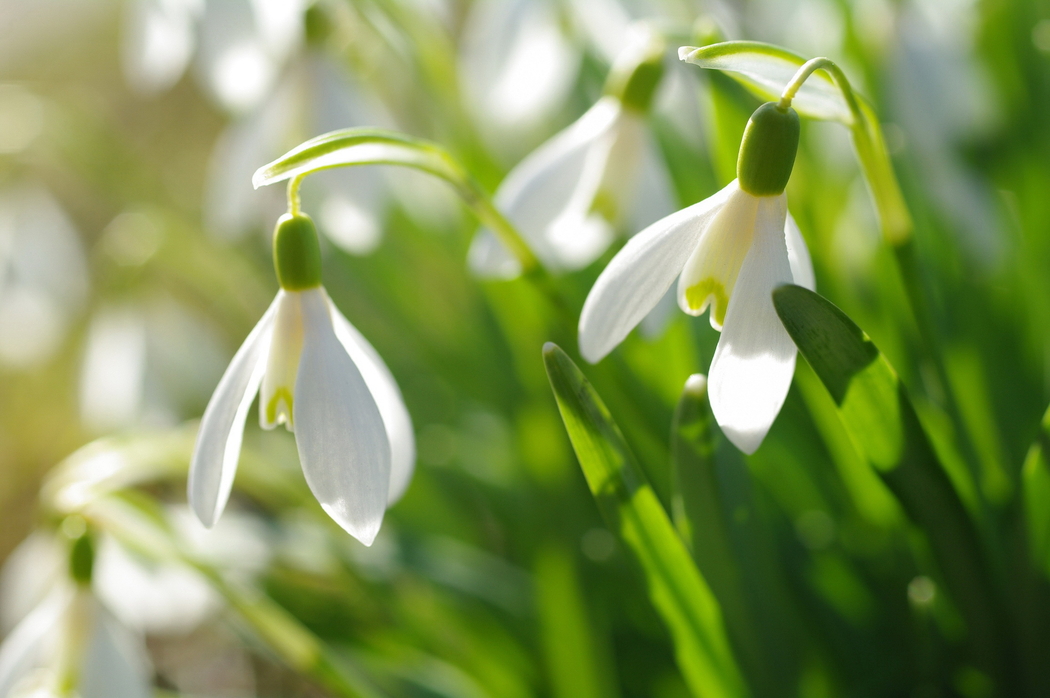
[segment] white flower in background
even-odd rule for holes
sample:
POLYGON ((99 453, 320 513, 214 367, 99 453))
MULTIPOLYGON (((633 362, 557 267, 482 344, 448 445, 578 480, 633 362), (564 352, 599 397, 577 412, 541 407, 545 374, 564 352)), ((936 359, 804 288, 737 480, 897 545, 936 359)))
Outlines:
MULTIPOLYGON (((673 188, 658 149, 646 127, 645 116, 662 72, 663 45, 650 34, 639 35, 623 54, 611 73, 606 95, 573 124, 537 149, 510 172, 495 194, 494 203, 517 228, 544 266, 555 273, 578 269, 592 263, 609 247, 619 226, 627 222, 632 228, 643 227, 674 209, 670 194, 673 188)), ((483 228, 475 237, 469 253, 469 263, 474 273, 483 278, 515 278, 521 271, 519 263, 491 231, 483 228)))
POLYGON ((69 576, 57 571, 44 587, 49 589, 38 604, 9 633, 0 648, 0 698, 46 698, 75 695, 79 698, 149 698, 153 693, 151 685, 153 672, 142 637, 117 621, 90 590, 91 560, 78 564, 75 552, 69 576))
POLYGON ((502 154, 513 156, 518 142, 552 117, 571 92, 581 61, 580 51, 564 35, 560 26, 556 4, 545 0, 511 0, 507 2, 478 2, 472 4, 463 28, 459 66, 460 82, 464 89, 468 104, 475 115, 482 133, 491 147, 502 154))
POLYGON ((771 103, 759 107, 747 125, 738 162, 738 179, 705 200, 658 221, 632 238, 601 273, 584 304, 579 325, 580 351, 593 364, 609 354, 650 311, 678 276, 677 298, 682 311, 698 316, 710 307, 710 323, 722 333, 709 370, 710 399, 714 416, 730 440, 748 454, 757 450, 784 402, 793 374, 797 350, 775 312, 770 294, 780 284, 794 283, 813 289, 814 279, 810 256, 797 226, 788 214, 784 189, 790 174, 798 144, 798 115, 771 103))
POLYGON ((77 231, 61 207, 44 188, 31 185, 22 185, 0 192, 0 364, 21 368, 44 362, 58 349, 88 290, 88 276, 84 250, 77 231))
POLYGON ((285 215, 279 220, 274 239, 274 262, 282 289, 232 360, 204 413, 191 465, 188 490, 191 507, 206 526, 213 526, 228 501, 240 450, 245 419, 256 392, 260 392, 260 423, 267 430, 282 424, 295 434, 300 460, 308 484, 326 512, 354 537, 369 546, 378 532, 387 506, 401 496, 408 484, 414 466, 415 450, 411 421, 396 383, 379 355, 331 302, 321 284, 319 247, 313 222, 304 215, 285 215))

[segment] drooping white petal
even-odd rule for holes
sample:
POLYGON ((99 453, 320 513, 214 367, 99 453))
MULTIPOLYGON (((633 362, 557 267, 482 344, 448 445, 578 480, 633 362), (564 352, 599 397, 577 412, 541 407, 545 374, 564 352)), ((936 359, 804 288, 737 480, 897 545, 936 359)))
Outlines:
POLYGON ((71 591, 67 585, 56 589, 38 606, 22 620, 0 645, 0 696, 7 697, 11 691, 42 659, 41 655, 54 640, 64 614, 70 603, 71 591))
POLYGON ((302 292, 286 292, 282 290, 278 294, 271 344, 261 385, 259 410, 261 428, 270 430, 283 423, 289 431, 294 431, 293 408, 296 376, 298 372, 303 341, 302 292))
POLYGON ((96 599, 92 599, 94 606, 94 626, 85 653, 78 687, 81 698, 149 698, 153 695, 151 678, 153 671, 146 650, 143 638, 117 622, 96 599))
POLYGON ((387 504, 390 483, 391 449, 382 415, 361 372, 335 334, 327 294, 319 288, 302 292, 303 324, 303 346, 295 388, 294 413, 297 446, 307 483, 326 512, 349 533, 366 545, 371 545, 380 527, 387 504))
POLYGON ((7 635, 23 619, 38 606, 53 589, 55 580, 61 579, 68 562, 68 551, 58 542, 53 534, 38 530, 32 533, 9 554, 0 571, 0 635, 7 635))
MULTIPOLYGON (((589 159, 591 148, 608 136, 623 112, 619 103, 614 98, 602 98, 573 124, 549 140, 520 162, 508 175, 498 189, 494 198, 495 205, 517 228, 531 248, 547 267, 559 268, 559 258, 547 237, 549 226, 566 210, 579 186, 589 159)), ((481 278, 512 278, 520 273, 520 266, 490 230, 482 229, 476 235, 468 257, 473 272, 481 278)))
POLYGON ((656 141, 648 131, 643 131, 640 137, 641 146, 637 166, 638 174, 633 182, 634 186, 627 194, 631 201, 630 209, 627 213, 627 222, 631 231, 639 231, 674 212, 678 207, 676 202, 675 189, 662 154, 656 141))
POLYGON ((274 317, 280 298, 279 294, 237 352, 219 383, 203 415, 190 468, 188 484, 188 497, 190 505, 205 526, 212 527, 226 505, 230 492, 239 457, 246 417, 262 379, 270 344, 274 317))
POLYGON ((102 538, 98 547, 93 573, 92 586, 97 596, 125 627, 154 635, 185 635, 194 629, 209 615, 220 607, 220 600, 213 588, 197 571, 185 565, 168 561, 153 563, 136 557, 109 536, 102 538))
POLYGON ((580 350, 584 358, 593 364, 599 361, 624 339, 627 335, 657 303, 680 272, 704 230, 735 189, 735 184, 730 184, 707 199, 677 212, 655 223, 630 239, 601 274, 589 294, 582 310, 579 327, 580 350))
POLYGON ((761 443, 782 406, 792 379, 796 356, 796 348, 777 316, 772 303, 772 292, 777 286, 793 281, 784 235, 786 198, 782 195, 775 197, 761 197, 756 218, 753 243, 741 268, 725 319, 724 326, 709 372, 710 403, 716 420, 730 441, 745 453, 753 453, 761 443))
POLYGON ((788 257, 792 274, 793 282, 810 290, 815 290, 815 276, 812 261, 807 246, 799 228, 792 216, 788 212, 785 228, 785 234, 788 257))
POLYGON ((378 353, 364 337, 329 300, 330 309, 336 336, 360 371, 380 411, 390 444, 391 460, 390 483, 388 495, 388 505, 397 501, 407 488, 414 470, 416 454, 414 432, 411 418, 395 379, 378 353))
POLYGON ((713 327, 720 330, 743 262, 751 246, 760 198, 741 190, 734 180, 732 192, 726 203, 714 217, 685 264, 678 282, 677 296, 680 309, 690 315, 699 316, 710 306, 710 322, 713 327))
POLYGON ((545 241, 554 257, 547 266, 556 270, 575 270, 587 266, 601 255, 612 241, 616 226, 623 220, 626 208, 635 203, 634 190, 639 177, 639 171, 647 134, 643 118, 636 112, 621 108, 616 120, 588 149, 584 167, 571 198, 559 215, 549 224, 545 233, 545 241))

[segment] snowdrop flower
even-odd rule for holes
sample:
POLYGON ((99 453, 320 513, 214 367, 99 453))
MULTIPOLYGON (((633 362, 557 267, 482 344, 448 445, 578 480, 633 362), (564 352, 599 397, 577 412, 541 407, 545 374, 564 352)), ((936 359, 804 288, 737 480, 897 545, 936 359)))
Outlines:
POLYGON ((386 507, 402 494, 411 476, 415 454, 411 421, 394 378, 374 349, 332 304, 321 283, 319 243, 313 221, 305 215, 287 214, 279 219, 274 236, 274 261, 281 288, 276 298, 231 361, 204 413, 191 465, 188 488, 190 505, 204 525, 212 527, 228 501, 239 455, 245 419, 256 392, 260 392, 260 421, 263 428, 272 429, 281 424, 294 433, 306 481, 326 512, 350 534, 370 546, 380 527, 386 507))
MULTIPOLYGON (((617 227, 626 221, 640 228, 670 212, 674 206, 668 195, 673 189, 657 148, 646 129, 645 117, 663 72, 663 43, 648 31, 634 40, 612 69, 605 94, 581 118, 533 152, 510 172, 495 194, 494 203, 518 229, 544 266, 555 272, 581 269, 597 259, 610 245, 617 227)), ((490 230, 484 229, 475 237, 468 256, 472 272, 483 278, 514 278, 522 272, 519 263, 490 230)))
POLYGON ((153 694, 151 684, 152 670, 142 637, 117 622, 90 590, 94 552, 87 534, 78 537, 71 547, 69 577, 61 578, 44 598, 11 632, 0 647, 0 698, 47 698, 72 695, 81 698, 148 698, 153 694))
POLYGON ((799 118, 793 109, 768 102, 753 114, 745 130, 737 165, 738 178, 709 198, 658 221, 632 238, 602 272, 585 302, 579 325, 580 353, 592 363, 600 360, 627 336, 678 277, 677 300, 683 312, 697 316, 710 309, 710 324, 722 333, 709 370, 710 402, 716 419, 730 440, 748 454, 757 450, 783 404, 793 373, 797 350, 775 313, 770 293, 781 284, 794 283, 813 289, 813 268, 800 230, 788 214, 784 190, 792 169, 799 136, 799 118))

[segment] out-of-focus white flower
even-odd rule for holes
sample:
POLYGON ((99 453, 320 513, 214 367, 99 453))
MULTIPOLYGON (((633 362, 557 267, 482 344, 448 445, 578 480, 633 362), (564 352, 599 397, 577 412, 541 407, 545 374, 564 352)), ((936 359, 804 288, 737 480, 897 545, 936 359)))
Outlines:
POLYGON ((581 59, 580 53, 562 33, 555 4, 544 0, 512 0, 508 2, 481 2, 473 4, 463 30, 459 71, 468 101, 490 146, 500 152, 512 155, 514 139, 506 136, 528 134, 549 119, 562 104, 572 89, 581 59))
POLYGON ((25 185, 0 192, 0 362, 14 367, 27 367, 47 360, 59 346, 73 317, 82 304, 88 288, 88 277, 83 248, 77 231, 60 206, 48 192, 41 187, 25 185))
MULTIPOLYGON (((646 128, 645 115, 662 72, 662 45, 646 34, 628 48, 610 77, 611 91, 568 128, 552 138, 515 167, 497 190, 493 201, 516 227, 544 266, 555 273, 573 270, 589 265, 609 247, 619 226, 643 227, 674 209, 670 194, 673 189, 657 147, 646 128)), ((474 239, 468 256, 472 271, 483 278, 514 278, 522 272, 518 262, 492 232, 483 228, 474 239)))
POLYGON ((256 392, 260 392, 260 423, 267 430, 281 424, 294 433, 306 481, 326 512, 355 538, 370 546, 380 528, 386 507, 405 491, 414 466, 415 450, 411 421, 395 380, 375 350, 331 303, 320 281, 320 256, 314 223, 304 215, 285 215, 279 220, 274 241, 275 268, 282 287, 277 297, 236 354, 204 412, 191 466, 188 492, 191 506, 206 527, 214 524, 228 501, 240 450, 245 419, 256 392))
POLYGON ((71 559, 70 575, 59 574, 43 587, 49 589, 39 604, 24 617, 0 645, 0 698, 39 698, 75 695, 81 698, 149 698, 152 694, 151 683, 152 669, 142 638, 118 622, 92 593, 90 586, 92 552, 87 542, 86 558, 80 541, 76 541, 71 559))
POLYGON ((743 451, 751 454, 761 443, 785 400, 794 370, 796 349, 777 316, 772 303, 771 292, 782 283, 794 283, 813 289, 813 268, 802 236, 787 211, 785 189, 798 142, 798 117, 791 110, 783 112, 773 103, 760 107, 747 126, 738 167, 739 179, 703 201, 660 220, 633 237, 602 272, 586 300, 579 323, 580 351, 592 364, 610 353, 656 304, 678 276, 678 303, 684 312, 697 316, 710 308, 710 323, 722 332, 709 372, 710 398, 714 416, 730 440, 743 451))
POLYGON ((129 0, 124 10, 123 65, 127 81, 133 88, 145 93, 161 92, 175 84, 195 57, 200 81, 222 107, 234 113, 243 113, 253 108, 270 93, 282 67, 300 41, 305 2, 298 0, 129 0))

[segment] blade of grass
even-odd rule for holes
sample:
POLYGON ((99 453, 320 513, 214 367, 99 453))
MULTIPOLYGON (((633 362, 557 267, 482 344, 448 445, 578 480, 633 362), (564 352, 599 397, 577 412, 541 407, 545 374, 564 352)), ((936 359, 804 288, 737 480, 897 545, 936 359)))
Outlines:
POLYGON ((543 353, 549 379, 567 430, 591 491, 610 529, 617 533, 642 567, 652 601, 669 628, 674 641, 677 661, 686 681, 696 696, 728 697, 748 695, 729 642, 719 604, 691 558, 601 399, 570 358, 556 345, 547 343, 543 353))

